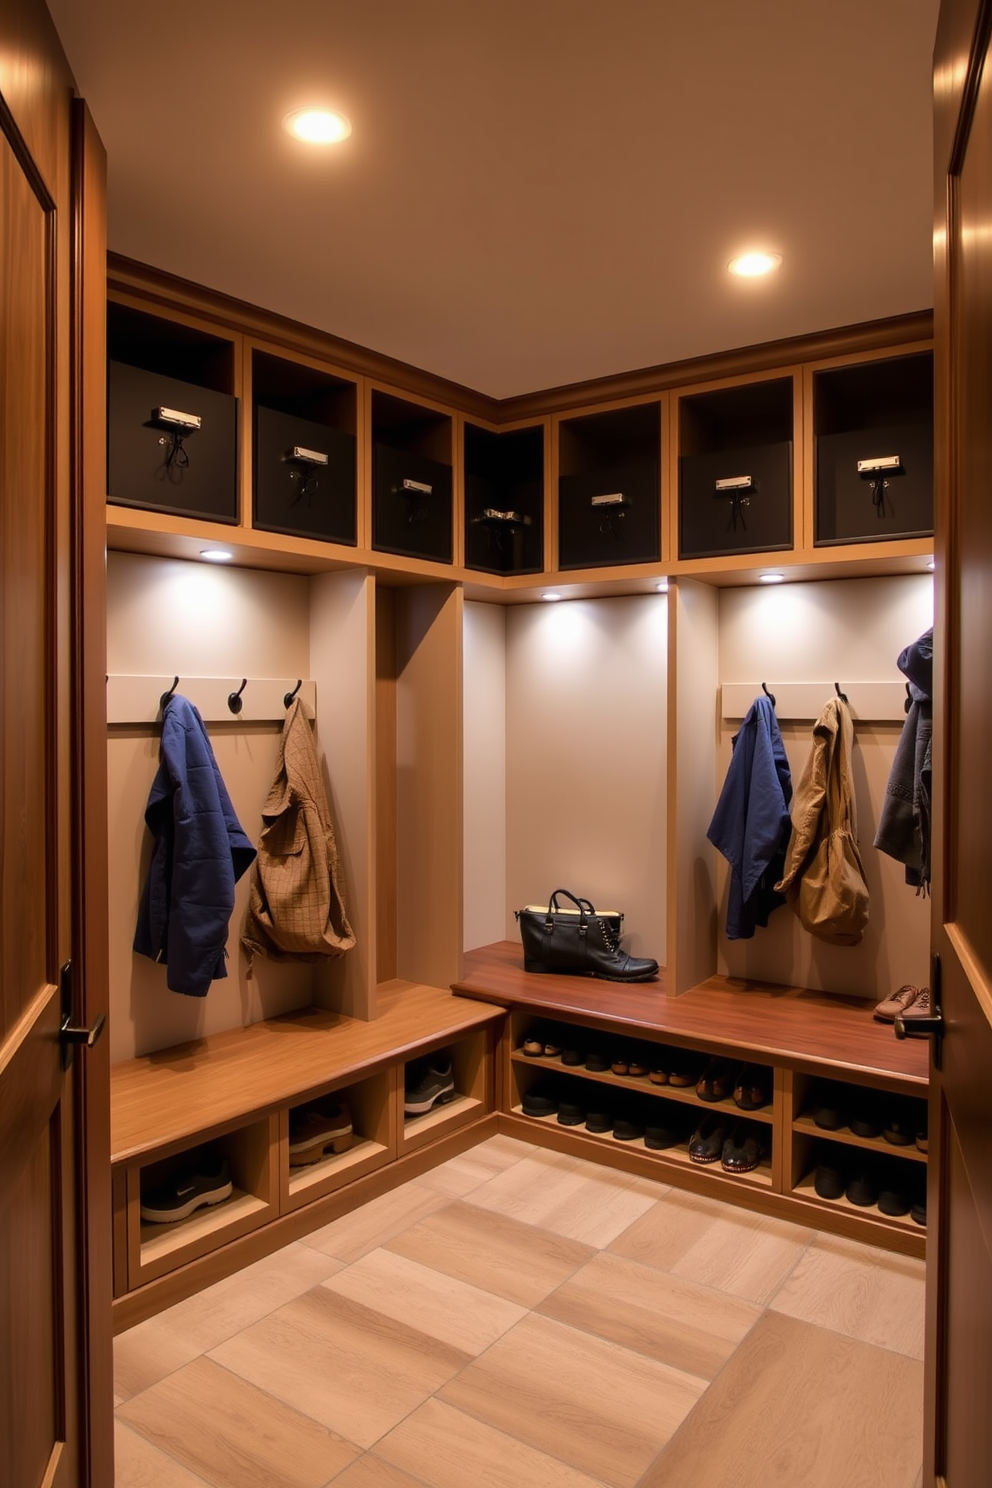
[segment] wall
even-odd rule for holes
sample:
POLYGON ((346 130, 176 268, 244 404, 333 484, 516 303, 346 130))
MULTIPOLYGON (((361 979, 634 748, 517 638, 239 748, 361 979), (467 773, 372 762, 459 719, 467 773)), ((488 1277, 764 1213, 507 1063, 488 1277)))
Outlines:
MULTIPOLYGON (((859 681, 904 681, 895 663, 900 651, 933 623, 933 585, 930 576, 901 576, 722 590, 719 609, 719 670, 721 683, 766 682, 772 691, 783 682, 823 681, 823 703, 828 700, 836 680, 857 710, 859 681)), ((855 727, 854 779, 859 841, 870 897, 869 924, 858 947, 830 946, 805 932, 789 907, 778 908, 751 941, 727 942, 724 932, 729 869, 715 849, 718 917, 718 969, 724 973, 862 996, 880 997, 905 982, 928 981, 929 902, 905 884, 903 866, 875 850, 872 845, 902 722, 866 722, 855 727)), ((781 719, 781 729, 795 784, 809 755, 811 722, 781 719)), ((730 760, 732 735, 740 723, 724 719, 719 726, 718 776, 714 804, 730 760)))
POLYGON ((506 899, 506 610, 503 606, 466 602, 464 640, 464 948, 469 949, 502 939, 505 933, 506 899))
POLYGON ((632 954, 653 956, 664 964, 666 949, 666 860, 667 598, 661 594, 510 607, 506 619, 506 909, 504 936, 519 939, 512 911, 530 903, 542 903, 559 886, 591 899, 597 907, 624 911, 624 945, 632 954))

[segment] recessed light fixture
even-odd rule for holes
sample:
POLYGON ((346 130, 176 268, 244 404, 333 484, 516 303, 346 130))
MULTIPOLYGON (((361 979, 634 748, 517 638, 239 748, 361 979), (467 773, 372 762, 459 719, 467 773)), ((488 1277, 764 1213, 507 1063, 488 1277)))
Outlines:
POLYGON ((341 142, 352 133, 351 122, 342 114, 327 109, 310 107, 292 111, 283 118, 283 126, 289 134, 305 142, 315 144, 331 144, 341 142))
POLYGON ((200 557, 207 561, 217 563, 231 562, 234 555, 230 550, 216 548, 212 549, 201 550, 200 557))
POLYGON ((759 581, 766 584, 776 584, 784 581, 784 574, 776 572, 768 572, 759 575, 759 581))
POLYGON ((667 593, 669 590, 669 583, 667 578, 657 582, 656 587, 657 592, 662 593, 667 593))
POLYGON ((930 557, 927 562, 926 566, 928 570, 932 572, 935 571, 935 559, 932 557, 930 557))
POLYGON ((782 255, 773 253, 750 251, 732 259, 727 266, 730 273, 740 277, 757 277, 765 275, 778 268, 782 262, 782 255))
POLYGON ((560 601, 561 595, 556 592, 547 592, 542 594, 542 599, 549 602, 560 601))

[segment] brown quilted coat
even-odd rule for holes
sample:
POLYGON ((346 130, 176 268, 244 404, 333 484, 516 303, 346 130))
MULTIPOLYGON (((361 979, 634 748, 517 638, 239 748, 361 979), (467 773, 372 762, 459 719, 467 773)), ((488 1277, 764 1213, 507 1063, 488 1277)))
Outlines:
POLYGON ((312 732, 299 698, 290 705, 284 727, 276 773, 263 809, 264 824, 250 881, 249 904, 241 940, 250 966, 255 952, 276 960, 315 962, 340 955, 356 943, 343 902, 340 862, 312 732))

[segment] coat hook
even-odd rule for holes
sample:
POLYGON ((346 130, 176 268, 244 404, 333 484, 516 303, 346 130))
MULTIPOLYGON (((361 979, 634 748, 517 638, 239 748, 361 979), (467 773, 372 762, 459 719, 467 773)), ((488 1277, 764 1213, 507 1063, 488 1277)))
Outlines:
POLYGON ((172 686, 160 696, 160 708, 163 712, 177 689, 179 684, 179 676, 175 675, 172 686))
POLYGON ((296 687, 291 692, 287 692, 284 696, 284 706, 288 709, 302 686, 302 678, 297 681, 296 687))
POLYGON ((849 700, 847 696, 840 688, 839 683, 834 682, 836 696, 846 704, 848 704, 849 700))
POLYGON ((233 714, 237 715, 241 713, 243 705, 242 694, 247 686, 247 679, 243 678, 242 683, 239 689, 230 693, 227 700, 229 709, 233 714))
POLYGON ((763 681, 761 685, 763 693, 767 696, 771 703, 773 710, 776 706, 776 699, 774 694, 769 691, 765 682, 763 681))
POLYGON ((911 691, 910 684, 906 681, 905 689, 904 712, 908 715, 911 709, 913 700, 911 691))

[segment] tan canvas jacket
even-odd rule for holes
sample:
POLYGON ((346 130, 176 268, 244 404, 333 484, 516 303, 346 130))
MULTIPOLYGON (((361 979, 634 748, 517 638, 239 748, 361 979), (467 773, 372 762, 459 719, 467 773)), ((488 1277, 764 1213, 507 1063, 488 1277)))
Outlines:
POLYGON ((844 946, 860 943, 868 917, 868 891, 856 838, 856 813, 852 781, 853 723, 848 705, 839 697, 829 700, 813 729, 813 745, 795 793, 791 813, 792 831, 786 854, 784 875, 775 888, 784 895, 804 927, 820 939, 844 946))
POLYGON ((290 704, 284 727, 276 773, 263 809, 264 824, 250 883, 249 904, 241 941, 250 963, 255 952, 276 960, 321 961, 350 949, 356 943, 344 906, 340 867, 335 838, 312 732, 299 699, 290 704))

